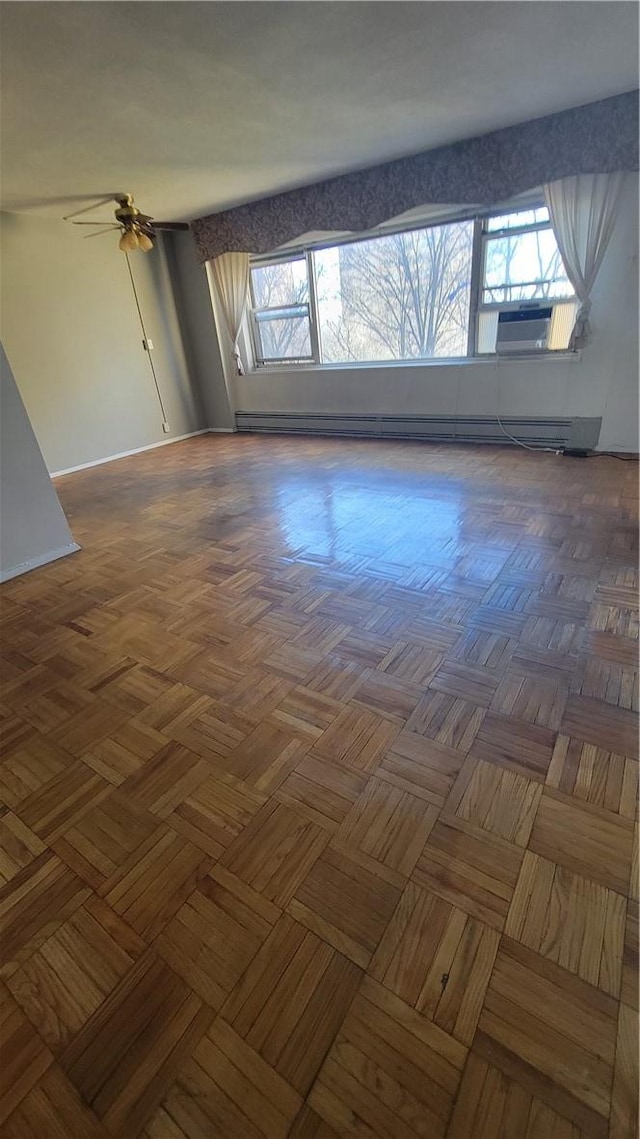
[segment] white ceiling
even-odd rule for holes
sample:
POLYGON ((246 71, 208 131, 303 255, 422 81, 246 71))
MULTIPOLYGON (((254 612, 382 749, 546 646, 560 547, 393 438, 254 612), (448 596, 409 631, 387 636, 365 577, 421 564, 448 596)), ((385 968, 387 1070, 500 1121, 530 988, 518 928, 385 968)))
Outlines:
POLYGON ((632 89, 638 82, 638 10, 635 3, 570 0, 566 2, 328 2, 185 2, 5 2, 1 4, 3 72, 2 209, 43 211, 56 216, 115 191, 134 191, 138 204, 158 218, 187 219, 322 178, 632 89))

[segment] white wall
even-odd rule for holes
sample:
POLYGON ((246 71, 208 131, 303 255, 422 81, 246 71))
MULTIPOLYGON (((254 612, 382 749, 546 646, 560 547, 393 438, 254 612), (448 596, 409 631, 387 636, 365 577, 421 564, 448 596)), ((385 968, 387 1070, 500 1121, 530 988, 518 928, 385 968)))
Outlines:
POLYGON ((161 414, 146 354, 142 348, 140 328, 124 255, 117 249, 117 233, 83 241, 84 230, 45 216, 0 214, 0 237, 2 256, 2 337, 13 367, 16 381, 49 470, 54 472, 207 427, 207 419, 196 383, 190 376, 163 243, 148 254, 132 253, 131 263, 149 336, 154 344, 154 361, 171 431, 163 435, 161 414))
POLYGON ((516 361, 500 360, 439 365, 364 366, 325 369, 309 368, 263 371, 229 379, 236 410, 267 412, 276 411, 335 413, 406 414, 603 417, 599 449, 638 452, 638 176, 627 175, 619 223, 593 291, 593 339, 579 358, 563 356, 516 361))
POLYGON ((74 542, 27 416, 4 350, 0 344, 0 582, 73 552, 79 548, 74 542))

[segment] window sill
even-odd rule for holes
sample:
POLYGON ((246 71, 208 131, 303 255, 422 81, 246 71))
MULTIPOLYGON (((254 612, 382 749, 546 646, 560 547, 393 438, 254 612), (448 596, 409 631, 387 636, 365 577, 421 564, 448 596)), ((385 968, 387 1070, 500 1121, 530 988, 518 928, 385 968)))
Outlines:
POLYGON ((328 364, 305 363, 283 364, 266 364, 256 368, 247 369, 246 375, 251 376, 284 372, 296 372, 301 371, 313 373, 322 372, 374 370, 393 368, 404 369, 478 366, 479 365, 496 365, 529 362, 556 362, 560 361, 577 363, 583 358, 580 350, 560 350, 553 351, 489 354, 472 357, 444 358, 421 360, 393 361, 355 362, 328 364))

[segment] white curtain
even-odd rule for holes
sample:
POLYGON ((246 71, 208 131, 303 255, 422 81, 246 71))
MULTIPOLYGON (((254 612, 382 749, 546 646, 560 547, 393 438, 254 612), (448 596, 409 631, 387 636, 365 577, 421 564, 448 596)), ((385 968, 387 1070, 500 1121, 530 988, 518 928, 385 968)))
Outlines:
POLYGON ((250 254, 240 252, 228 252, 214 259, 211 264, 211 277, 219 304, 232 345, 232 354, 235 360, 238 375, 242 375, 244 370, 238 346, 238 338, 248 298, 249 288, 249 272, 250 254))
POLYGON ((569 344, 569 348, 581 348, 589 341, 590 331, 591 292, 616 223, 624 174, 620 173, 584 174, 564 178, 544 185, 544 194, 556 240, 569 278, 575 290, 579 305, 569 344))

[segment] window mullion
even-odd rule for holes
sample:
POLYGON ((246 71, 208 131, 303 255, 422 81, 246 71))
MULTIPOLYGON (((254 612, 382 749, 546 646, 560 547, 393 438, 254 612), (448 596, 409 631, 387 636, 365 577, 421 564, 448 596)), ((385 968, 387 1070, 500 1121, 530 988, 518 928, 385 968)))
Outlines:
POLYGON ((309 288, 309 317, 310 335, 312 354, 316 363, 321 364, 321 354, 319 324, 315 267, 315 260, 313 251, 307 250, 305 255, 307 266, 307 272, 309 288))
POLYGON ((476 355, 477 341, 477 321, 480 305, 483 274, 483 221, 477 217, 474 222, 470 292, 469 318, 467 352, 467 356, 471 357, 476 355))

